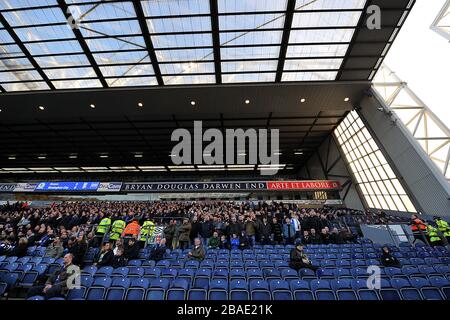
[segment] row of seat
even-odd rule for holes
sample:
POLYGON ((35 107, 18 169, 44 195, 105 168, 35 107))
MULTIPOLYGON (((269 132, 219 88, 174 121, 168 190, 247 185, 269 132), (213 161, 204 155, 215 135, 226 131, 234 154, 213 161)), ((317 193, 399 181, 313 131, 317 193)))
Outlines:
MULTIPOLYGON (((268 281, 259 279, 252 279, 248 280, 236 279, 229 282, 221 279, 212 279, 200 284, 191 285, 188 280, 180 278, 172 281, 168 279, 122 278, 113 279, 106 277, 97 278, 91 283, 85 283, 80 288, 70 290, 67 296, 69 300, 79 299, 96 300, 229 300, 340 300, 450 300, 450 280, 440 277, 435 277, 430 279, 416 278, 410 280, 402 279, 381 280, 381 289, 369 289, 366 279, 315 280, 307 281, 295 279, 291 280, 273 279, 268 281)), ((31 299, 42 299, 42 297, 32 297, 31 299)))

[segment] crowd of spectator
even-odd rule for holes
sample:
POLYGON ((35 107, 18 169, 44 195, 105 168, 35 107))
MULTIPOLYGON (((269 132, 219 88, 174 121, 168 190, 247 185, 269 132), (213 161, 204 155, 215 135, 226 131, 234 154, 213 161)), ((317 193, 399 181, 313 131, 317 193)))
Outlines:
POLYGON ((237 248, 246 249, 257 243, 264 244, 293 244, 299 238, 303 244, 318 244, 354 242, 358 235, 342 222, 342 217, 355 217, 357 222, 386 223, 390 218, 381 212, 376 214, 341 208, 325 208, 308 209, 296 204, 288 204, 280 202, 231 202, 215 201, 193 202, 111 202, 101 201, 97 202, 67 202, 55 203, 47 207, 31 207, 24 203, 8 204, 0 208, 0 255, 25 256, 28 247, 33 246, 47 247, 45 256, 59 258, 66 253, 71 253, 75 264, 81 264, 85 253, 89 247, 103 247, 96 264, 120 265, 126 263, 126 259, 136 258, 144 242, 139 240, 139 229, 147 220, 163 227, 164 247, 185 249, 195 245, 195 239, 199 238, 203 247, 232 249, 237 248), (120 238, 108 242, 108 238, 96 236, 96 227, 104 218, 109 218, 112 223, 117 220, 122 220, 126 225, 134 224, 137 233, 132 236, 136 239, 124 241, 120 238), (105 238, 108 243, 104 245, 105 238))

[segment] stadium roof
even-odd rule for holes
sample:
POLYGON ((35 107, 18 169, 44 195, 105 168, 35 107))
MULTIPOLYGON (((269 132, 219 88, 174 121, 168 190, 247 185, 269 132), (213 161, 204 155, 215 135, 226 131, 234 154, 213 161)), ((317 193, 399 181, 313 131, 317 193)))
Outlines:
POLYGON ((129 1, 118 0, 100 1, 78 0, 2 0, 0 5, 0 85, 3 92, 65 89, 212 84, 354 80, 371 80, 396 36, 414 2, 410 0, 192 0, 167 1, 155 0, 129 1), (382 29, 369 31, 365 26, 367 7, 374 4, 382 8, 382 29))
MULTIPOLYGON (((204 128, 263 128, 280 130, 280 162, 292 175, 330 134, 364 94, 414 4, 414 0, 188 0, 168 1, 12 0, 2 0, 0 4, 0 90, 0 160, 0 176, 35 173, 135 172, 160 171, 172 172, 170 134, 176 127, 191 128, 194 120, 204 120, 204 128), (367 28, 367 7, 378 4, 382 11, 382 29, 371 30, 367 28), (71 28, 76 20, 77 28, 71 28)), ((199 166, 185 171, 198 171, 199 166)), ((224 172, 230 168, 215 168, 224 172)))

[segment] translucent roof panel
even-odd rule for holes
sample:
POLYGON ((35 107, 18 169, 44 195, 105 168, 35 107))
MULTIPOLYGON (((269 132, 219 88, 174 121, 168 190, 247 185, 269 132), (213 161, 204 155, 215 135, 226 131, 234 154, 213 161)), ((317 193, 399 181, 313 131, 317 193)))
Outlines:
POLYGON ((141 1, 145 16, 147 17, 170 16, 186 15, 205 14, 210 14, 209 0, 179 0, 175 1, 159 0, 145 0, 141 1))
POLYGON ((161 64, 160 66, 162 74, 188 74, 209 73, 214 73, 215 69, 214 68, 214 63, 204 63, 192 62, 190 63, 183 63, 165 64, 161 64))
POLYGON ((290 45, 287 50, 286 57, 289 58, 295 57, 299 58, 306 57, 339 57, 345 56, 348 49, 348 45, 322 45, 290 45))
POLYGON ((211 21, 210 17, 183 17, 179 18, 152 19, 147 19, 147 23, 150 33, 162 33, 185 32, 192 32, 207 31, 211 31, 211 21))
POLYGON ((285 18, 285 14, 276 13, 274 14, 262 14, 242 15, 244 14, 236 15, 228 15, 219 17, 219 22, 220 30, 245 30, 264 29, 268 29, 283 28, 285 18))
POLYGON ((284 70, 320 70, 335 69, 339 69, 342 63, 343 59, 303 59, 301 60, 287 60, 284 66, 284 70))
POLYGON ((361 15, 361 12, 346 12, 305 12, 295 13, 293 19, 292 28, 321 27, 354 27, 356 26, 361 15))
POLYGON ((338 72, 284 72, 282 77, 282 81, 284 82, 293 81, 331 81, 336 79, 337 73, 338 72))
POLYGON ((279 11, 285 11, 287 6, 287 0, 279 0, 275 1, 271 0, 218 0, 218 9, 219 13, 249 12, 279 11))
POLYGON ((321 10, 344 9, 363 9, 367 0, 320 0, 316 1, 306 0, 297 0, 295 6, 296 10, 321 10))
MULTIPOLYGON (((0 13, 4 19, 0 27, 0 73, 5 72, 1 75, 0 92, 14 91, 147 86, 208 84, 289 81, 334 81, 355 76, 362 78, 354 80, 369 81, 363 77, 374 69, 373 65, 356 66, 361 72, 346 72, 356 68, 350 64, 343 64, 344 57, 351 56, 356 44, 361 42, 354 34, 362 27, 358 25, 367 0, 297 0, 293 3, 287 0, 217 0, 217 6, 210 7, 210 0, 0 0, 0 13)), ((388 48, 394 38, 393 33, 389 31, 384 42, 374 38, 375 43, 386 42, 383 48, 388 48)), ((391 9, 403 13, 410 9, 406 7, 391 9)), ((381 62, 386 52, 374 54, 381 62)))
POLYGON ((223 75, 223 79, 224 83, 236 83, 257 82, 274 82, 275 80, 276 73, 239 73, 235 74, 225 74, 223 75))
POLYGON ((165 76, 163 77, 164 81, 165 84, 170 85, 181 85, 202 84, 215 83, 215 76, 213 75, 200 75, 196 76, 188 75, 178 75, 174 76, 165 76))

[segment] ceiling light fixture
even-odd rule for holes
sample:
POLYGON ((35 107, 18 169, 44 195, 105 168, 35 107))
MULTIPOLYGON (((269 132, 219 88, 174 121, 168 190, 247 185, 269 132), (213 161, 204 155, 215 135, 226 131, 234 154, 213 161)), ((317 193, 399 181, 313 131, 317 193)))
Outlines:
POLYGON ((137 158, 143 158, 143 154, 135 154, 134 157, 137 158))
POLYGON ((47 158, 45 157, 47 156, 38 156, 38 159, 42 160, 47 158))
POLYGON ((245 104, 248 104, 246 105, 250 104, 250 100, 248 99, 246 99, 245 102, 245 104))
POLYGON ((347 97, 343 100, 346 102, 350 101, 350 99, 351 98, 347 97))
POLYGON ((94 109, 96 106, 94 104, 90 104, 90 107, 94 109))
POLYGON ((69 158, 72 159, 77 159, 78 156, 76 155, 70 155, 69 158))
POLYGON ((195 106, 196 105, 196 101, 193 100, 190 102, 192 106, 195 106))
POLYGON ((38 107, 42 112, 45 108, 43 106, 40 106, 38 107))
POLYGON ((8 160, 16 160, 16 157, 15 156, 12 156, 8 157, 8 160))
POLYGON ((303 97, 300 101, 302 102, 300 103, 305 103, 306 101, 305 97, 304 99, 303 97))
POLYGON ((100 154, 100 158, 108 158, 109 156, 105 154, 101 155, 100 154))
POLYGON ((143 103, 141 102, 139 102, 138 105, 138 107, 143 107, 143 103))

